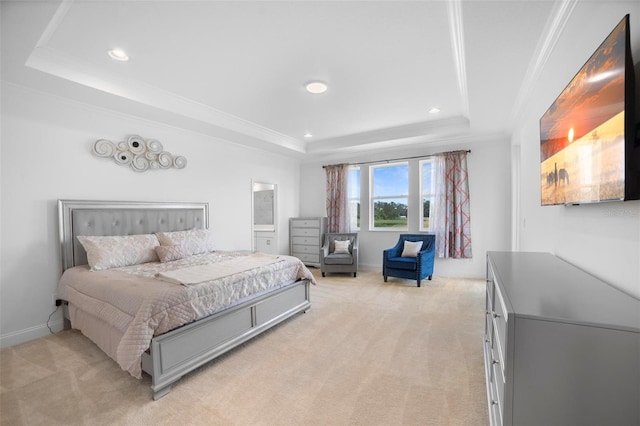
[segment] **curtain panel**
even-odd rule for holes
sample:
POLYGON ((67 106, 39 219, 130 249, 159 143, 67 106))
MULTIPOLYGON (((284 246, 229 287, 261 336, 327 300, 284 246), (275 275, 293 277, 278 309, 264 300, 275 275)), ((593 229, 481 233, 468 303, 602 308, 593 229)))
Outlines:
POLYGON ((436 255, 441 258, 472 258, 472 249, 470 227, 470 200, 468 182, 467 157, 467 151, 456 151, 435 155, 435 190, 433 218, 436 237, 436 255))
POLYGON ((350 228, 347 185, 348 174, 348 165, 344 164, 325 166, 326 178, 326 203, 328 222, 328 233, 337 233, 350 232, 350 228))

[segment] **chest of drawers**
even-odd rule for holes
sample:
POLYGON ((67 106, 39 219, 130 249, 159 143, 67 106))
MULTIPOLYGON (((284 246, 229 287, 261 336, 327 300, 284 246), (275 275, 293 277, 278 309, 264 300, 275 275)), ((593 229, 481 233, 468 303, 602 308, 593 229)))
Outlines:
POLYGON ((640 301, 616 289, 549 253, 489 252, 487 256, 487 279, 484 354, 490 425, 640 425, 640 301))
POLYGON ((320 267, 320 249, 322 245, 327 226, 327 217, 305 217, 303 218, 290 218, 290 255, 297 257, 303 261, 306 265, 320 267))

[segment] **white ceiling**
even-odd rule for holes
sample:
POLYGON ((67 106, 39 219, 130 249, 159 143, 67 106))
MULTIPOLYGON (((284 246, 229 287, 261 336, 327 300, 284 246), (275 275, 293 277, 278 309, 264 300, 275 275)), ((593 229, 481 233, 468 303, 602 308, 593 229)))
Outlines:
POLYGON ((541 55, 552 24, 571 12, 562 6, 568 2, 463 0, 459 1, 191 1, 86 1, 3 3, 3 79, 101 106, 187 128, 229 141, 304 158, 422 144, 471 142, 498 134, 510 134, 510 126, 527 93, 527 83, 541 55), (304 91, 305 82, 321 79, 329 84, 328 92, 315 96, 304 91), (107 50, 118 46, 131 56, 128 62, 115 62, 107 56, 107 50), (441 108, 440 114, 429 114, 432 105, 441 108))

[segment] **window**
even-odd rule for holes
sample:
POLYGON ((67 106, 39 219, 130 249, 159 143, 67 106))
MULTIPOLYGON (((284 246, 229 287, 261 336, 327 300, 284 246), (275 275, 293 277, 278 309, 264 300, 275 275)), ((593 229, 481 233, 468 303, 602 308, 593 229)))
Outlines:
POLYGON ((360 190, 361 186, 360 171, 360 167, 349 167, 348 172, 347 185, 349 217, 350 225, 350 230, 354 231, 360 229, 360 190))
POLYGON ((433 161, 430 159, 420 161, 420 195, 421 193, 420 214, 421 219, 419 230, 425 232, 432 231, 430 220, 432 203, 434 196, 434 178, 433 174, 434 172, 433 161))
POLYGON ((409 184, 409 166, 407 162, 370 166, 371 195, 370 200, 370 229, 381 229, 406 230, 408 221, 407 213, 409 184))

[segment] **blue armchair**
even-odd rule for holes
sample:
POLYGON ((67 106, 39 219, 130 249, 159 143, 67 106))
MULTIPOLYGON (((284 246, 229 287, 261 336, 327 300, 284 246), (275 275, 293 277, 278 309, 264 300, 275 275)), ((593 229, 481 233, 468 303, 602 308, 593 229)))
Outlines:
POLYGON ((384 250, 383 255, 383 271, 384 283, 389 276, 410 279, 415 279, 419 288, 421 285, 421 280, 425 278, 432 279, 435 255, 435 235, 431 234, 400 234, 398 243, 392 248, 384 250), (422 247, 416 257, 401 257, 405 241, 415 242, 422 241, 422 247))

